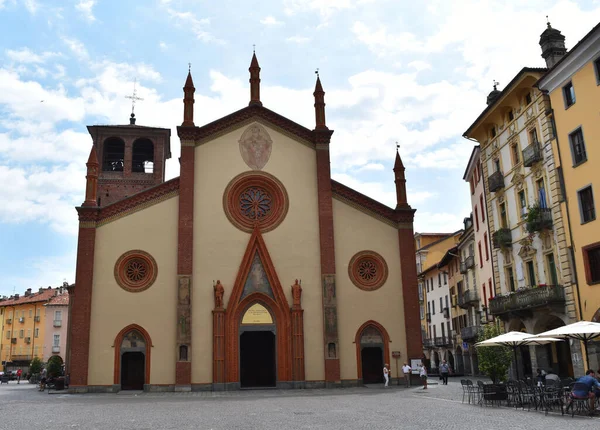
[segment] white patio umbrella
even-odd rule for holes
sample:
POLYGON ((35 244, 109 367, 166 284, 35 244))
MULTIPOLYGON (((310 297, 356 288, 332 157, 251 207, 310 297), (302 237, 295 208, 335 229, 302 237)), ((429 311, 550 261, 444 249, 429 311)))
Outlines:
POLYGON ((476 347, 495 346, 507 346, 513 349, 517 379, 519 379, 517 359, 517 348, 526 345, 539 345, 561 341, 562 339, 546 336, 542 337, 523 332, 512 331, 478 343, 475 345, 476 347))
POLYGON ((582 341, 585 349, 586 361, 589 367, 588 346, 588 342, 592 340, 600 338, 600 323, 598 323, 587 321, 580 321, 575 323, 560 327, 537 335, 537 337, 551 337, 563 339, 574 339, 582 341))

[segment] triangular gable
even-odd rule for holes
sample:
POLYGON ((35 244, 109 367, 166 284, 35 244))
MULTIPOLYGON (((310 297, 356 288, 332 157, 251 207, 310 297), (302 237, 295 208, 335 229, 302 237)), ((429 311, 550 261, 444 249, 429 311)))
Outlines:
POLYGON ((279 306, 285 309, 289 308, 287 300, 283 291, 265 243, 259 230, 254 229, 247 246, 246 251, 242 260, 234 286, 228 302, 227 312, 233 311, 246 297, 256 294, 267 296, 274 301, 279 306))
POLYGON ((233 113, 200 127, 187 127, 179 126, 177 129, 179 137, 183 140, 193 140, 198 144, 222 134, 232 129, 248 123, 254 120, 261 120, 268 123, 285 134, 290 135, 305 142, 314 144, 316 141, 316 133, 309 129, 281 115, 262 106, 252 105, 239 110, 233 113))

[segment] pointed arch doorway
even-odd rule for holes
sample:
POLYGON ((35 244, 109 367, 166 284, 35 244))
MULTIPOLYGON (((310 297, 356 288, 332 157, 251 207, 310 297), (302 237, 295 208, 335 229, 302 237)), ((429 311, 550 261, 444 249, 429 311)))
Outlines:
POLYGON ((356 335, 355 341, 357 348, 357 362, 358 378, 364 384, 383 383, 383 368, 384 364, 390 364, 389 335, 382 325, 374 321, 368 321, 359 328, 356 335))
POLYGON ((275 387, 277 382, 276 373, 276 325, 272 314, 262 303, 255 303, 247 308, 240 323, 239 334, 240 368, 240 388, 258 388, 275 387))
POLYGON ((143 390, 145 384, 149 384, 150 378, 150 348, 152 344, 151 340, 147 332, 140 326, 133 324, 123 329, 116 337, 115 342, 114 384, 119 384, 121 390, 143 390))

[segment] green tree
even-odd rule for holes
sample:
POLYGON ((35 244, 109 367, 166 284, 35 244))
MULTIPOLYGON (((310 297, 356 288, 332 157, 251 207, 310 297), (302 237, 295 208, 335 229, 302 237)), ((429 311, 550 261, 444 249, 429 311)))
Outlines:
POLYGON ((62 359, 58 356, 53 356, 49 358, 47 365, 47 371, 48 377, 55 377, 60 375, 61 374, 62 366, 62 359))
POLYGON ((40 358, 36 356, 37 357, 34 357, 30 364, 29 370, 32 375, 40 373, 42 368, 42 362, 40 358))
MULTIPOLYGON (((477 348, 477 356, 480 371, 489 376, 493 383, 500 381, 505 381, 507 378, 507 373, 511 363, 513 354, 510 348, 506 346, 482 346, 477 348)), ((479 342, 504 334, 497 323, 492 323, 483 326, 483 330, 481 330, 478 339, 479 342)))

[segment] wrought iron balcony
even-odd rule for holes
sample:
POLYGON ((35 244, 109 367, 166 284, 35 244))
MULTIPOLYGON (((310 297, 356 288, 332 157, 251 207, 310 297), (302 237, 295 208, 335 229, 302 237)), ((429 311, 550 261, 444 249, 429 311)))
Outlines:
POLYGON ((459 295, 459 299, 458 303, 459 307, 460 307, 464 309, 468 308, 468 307, 477 305, 479 301, 479 298, 477 292, 473 290, 468 290, 463 293, 464 294, 459 295))
POLYGON ((469 326, 461 329, 461 337, 464 342, 467 342, 476 340, 479 334, 480 326, 469 326))
POLYGON ((467 271, 475 265, 474 256, 471 255, 466 258, 460 265, 460 273, 462 274, 467 273, 467 271))
POLYGON ((536 162, 543 160, 543 155, 539 141, 535 141, 528 146, 522 151, 523 163, 524 167, 530 167, 536 162))
POLYGON ((452 345, 452 336, 451 334, 447 336, 435 337, 434 340, 434 344, 439 347, 450 346, 452 345))
POLYGON ((428 348, 435 346, 434 341, 434 339, 428 338, 423 340, 423 346, 426 347, 430 347, 428 348))
POLYGON ((494 231, 493 238, 493 244, 494 248, 505 248, 512 247, 512 236, 510 228, 501 228, 495 232, 494 231))
POLYGON ((427 322, 431 322, 431 313, 429 312, 426 313, 426 318, 427 322))
POLYGON ((494 192, 504 188, 504 177, 502 172, 498 171, 495 172, 489 176, 488 181, 488 187, 490 192, 494 192))
POLYGON ((560 285, 554 285, 550 286, 542 286, 524 289, 513 293, 507 296, 497 296, 489 301, 490 313, 495 316, 511 313, 520 313, 518 312, 530 311, 536 308, 543 307, 553 304, 564 304, 565 300, 564 288, 560 285))
POLYGON ((541 208, 539 206, 535 208, 528 213, 526 228, 529 233, 539 232, 543 230, 548 230, 552 229, 553 223, 551 209, 545 208, 541 208))

